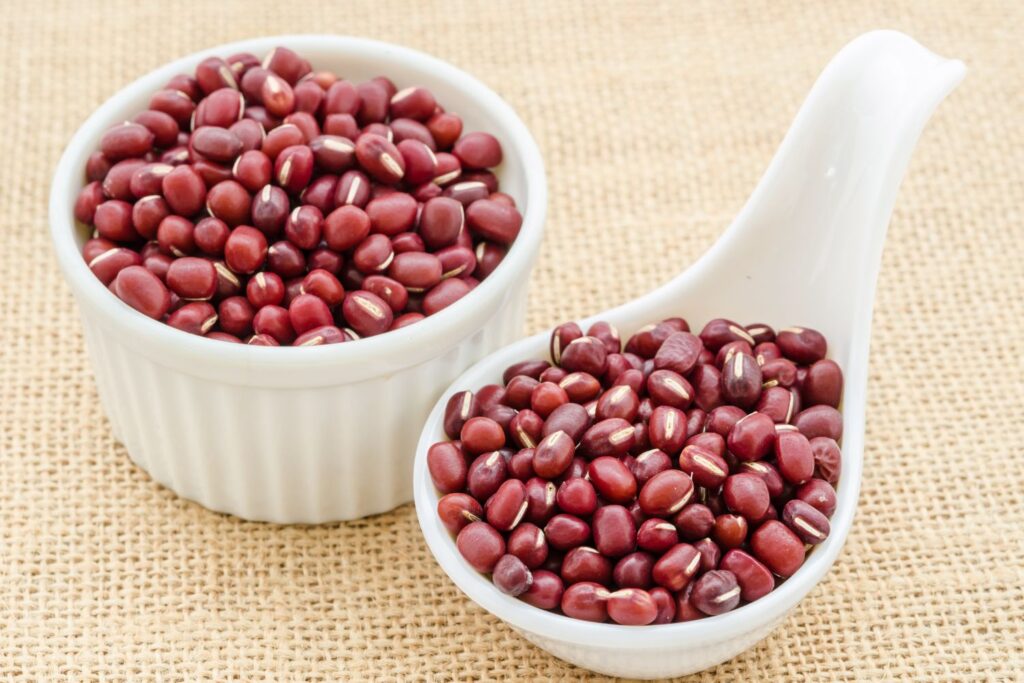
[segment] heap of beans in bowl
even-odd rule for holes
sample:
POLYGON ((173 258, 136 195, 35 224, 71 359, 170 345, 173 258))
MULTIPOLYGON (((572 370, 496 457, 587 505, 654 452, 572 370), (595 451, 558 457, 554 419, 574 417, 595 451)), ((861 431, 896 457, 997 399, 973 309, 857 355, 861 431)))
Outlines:
POLYGON ((583 620, 638 625, 686 621, 722 614, 766 595, 800 568, 809 549, 828 538, 840 471, 842 371, 828 358, 824 335, 807 327, 776 331, 764 324, 743 326, 726 319, 712 320, 695 336, 684 319, 672 318, 639 329, 623 346, 615 327, 599 321, 584 332, 576 323, 563 324, 552 331, 550 360, 523 361, 506 369, 502 383, 454 394, 447 404, 443 426, 450 440, 433 444, 426 455, 429 473, 441 496, 437 511, 441 521, 454 534, 460 555, 476 570, 489 574, 497 588, 534 606, 583 620))
POLYGON ((464 132, 461 117, 445 110, 428 89, 413 84, 400 90, 385 76, 356 84, 328 71, 314 71, 308 60, 281 46, 261 60, 251 54, 206 58, 193 73, 175 76, 150 99, 149 109, 105 132, 85 168, 88 181, 74 204, 75 219, 95 229, 82 251, 91 271, 121 299, 142 313, 184 331, 226 341, 265 345, 320 345, 376 335, 415 323, 464 297, 499 265, 523 222, 514 200, 500 191, 493 169, 503 161, 501 143, 487 132, 464 132))

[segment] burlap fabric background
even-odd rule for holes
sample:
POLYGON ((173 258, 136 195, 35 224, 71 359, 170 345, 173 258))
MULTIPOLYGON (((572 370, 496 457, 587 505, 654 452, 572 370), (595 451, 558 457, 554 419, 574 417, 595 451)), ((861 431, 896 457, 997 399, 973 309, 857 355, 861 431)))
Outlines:
POLYGON ((209 513, 155 485, 111 438, 84 355, 77 313, 50 251, 45 202, 51 173, 64 143, 90 111, 125 83, 172 58, 216 43, 279 32, 348 32, 404 43, 447 59, 482 78, 510 101, 533 130, 548 165, 551 195, 549 228, 532 285, 528 324, 530 332, 628 300, 686 266, 710 244, 743 204, 820 69, 845 42, 871 27, 901 28, 939 52, 966 60, 971 73, 925 130, 897 202, 878 290, 872 348, 865 479, 854 529, 834 569, 775 634, 753 650, 692 680, 1006 680, 1024 677, 1024 495, 1024 322, 1021 208, 1024 198, 1024 16, 1020 3, 891 2, 819 4, 624 3, 292 2, 66 2, 6 0, 0 10, 0 231, 0 672, 22 680, 367 680, 542 678, 576 680, 587 675, 539 651, 462 596, 435 565, 420 537, 412 506, 360 522, 312 528, 280 528, 209 513))

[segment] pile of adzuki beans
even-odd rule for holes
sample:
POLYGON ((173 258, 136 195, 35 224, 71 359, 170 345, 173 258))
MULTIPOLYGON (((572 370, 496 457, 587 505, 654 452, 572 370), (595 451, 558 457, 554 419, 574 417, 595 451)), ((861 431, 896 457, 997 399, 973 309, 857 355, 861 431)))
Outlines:
POLYGON ((842 372, 835 362, 826 358, 826 339, 814 329, 790 328, 777 332, 762 323, 744 327, 723 318, 710 321, 697 337, 680 317, 643 327, 622 346, 617 331, 607 323, 595 323, 585 334, 576 323, 561 324, 551 334, 551 362, 522 361, 504 371, 503 384, 455 394, 447 405, 443 427, 451 440, 437 443, 428 450, 427 465, 434 484, 443 494, 437 511, 465 560, 480 572, 490 573, 497 588, 534 606, 590 621, 638 625, 686 621, 723 613, 764 596, 803 565, 806 549, 827 539, 840 469, 842 372))
POLYGON ((73 207, 76 219, 96 229, 82 251, 91 271, 123 301, 146 315, 185 331, 227 341, 264 345, 319 345, 375 335, 415 323, 462 298, 499 265, 523 220, 511 197, 498 191, 498 179, 490 170, 503 160, 499 141, 485 131, 463 134, 460 116, 444 110, 425 87, 398 89, 385 76, 356 84, 325 71, 314 72, 308 62, 291 50, 279 46, 262 61, 250 53, 202 60, 193 75, 177 75, 152 97, 149 110, 107 131, 86 166, 88 181, 73 207))

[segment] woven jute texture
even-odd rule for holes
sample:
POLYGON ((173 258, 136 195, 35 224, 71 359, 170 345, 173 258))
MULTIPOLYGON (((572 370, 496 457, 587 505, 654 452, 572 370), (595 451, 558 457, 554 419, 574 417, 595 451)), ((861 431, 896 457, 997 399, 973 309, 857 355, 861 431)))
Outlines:
POLYGON ((904 2, 757 3, 493 2, 240 1, 192 2, 4 0, 0 9, 0 245, 0 672, 12 680, 386 680, 583 679, 589 675, 530 645, 462 595, 436 566, 421 538, 411 504, 376 518, 312 528, 249 523, 207 511, 154 484, 112 439, 85 356, 77 312, 50 250, 46 212, 48 183, 61 149, 90 111, 125 83, 173 58, 218 43, 271 33, 338 32, 404 43, 447 59, 488 82, 516 108, 536 137, 548 166, 551 196, 547 234, 531 286, 528 332, 604 309, 640 294, 692 262, 712 243, 746 200, 818 72, 844 43, 870 28, 900 28, 938 52, 965 60, 971 71, 926 129, 899 195, 886 248, 874 315, 863 491, 852 533, 833 570, 772 636, 743 655, 691 680, 1021 680, 1024 676, 1024 265, 1024 12, 1020 3, 904 2))

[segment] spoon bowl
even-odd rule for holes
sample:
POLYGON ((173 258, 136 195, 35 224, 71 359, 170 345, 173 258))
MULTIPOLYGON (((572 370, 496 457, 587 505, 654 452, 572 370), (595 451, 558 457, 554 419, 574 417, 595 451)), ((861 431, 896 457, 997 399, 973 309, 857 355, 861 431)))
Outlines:
POLYGON ((645 324, 680 315, 697 331, 711 318, 726 317, 744 323, 762 322, 774 326, 804 325, 821 331, 829 341, 829 354, 844 370, 842 468, 829 538, 810 553, 799 571, 766 596, 732 612, 694 622, 639 627, 592 623, 541 610, 504 594, 463 560, 436 513, 439 496, 427 473, 426 454, 431 444, 447 439, 443 429, 444 406, 452 393, 500 381, 504 368, 523 359, 548 358, 548 331, 498 350, 464 372, 437 402, 421 434, 415 461, 414 492, 419 522, 435 559, 464 593, 538 646, 567 661, 604 674, 644 678, 678 676, 704 669, 731 658, 764 638, 823 577, 843 547, 853 519, 862 475, 867 366, 872 306, 885 235, 899 184, 924 125, 941 100, 964 78, 964 64, 935 55, 904 34, 878 30, 862 36, 845 47, 823 71, 749 202, 717 242, 690 268, 650 294, 580 322, 584 329, 599 319, 617 326, 624 339, 645 324))

